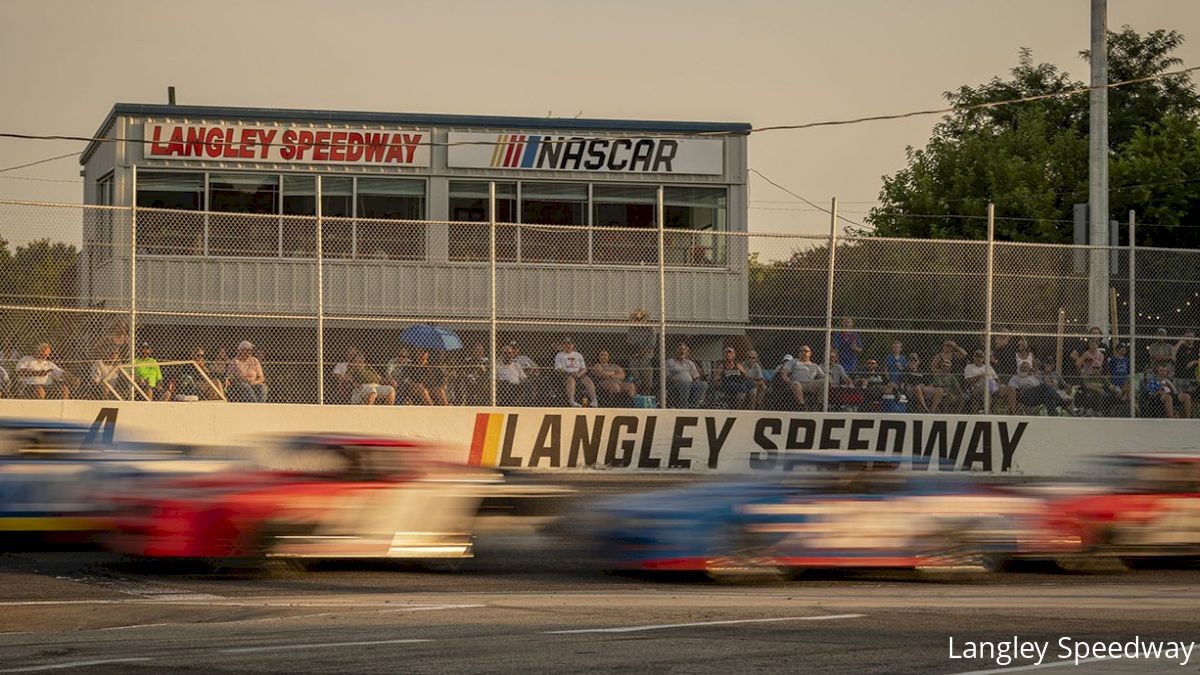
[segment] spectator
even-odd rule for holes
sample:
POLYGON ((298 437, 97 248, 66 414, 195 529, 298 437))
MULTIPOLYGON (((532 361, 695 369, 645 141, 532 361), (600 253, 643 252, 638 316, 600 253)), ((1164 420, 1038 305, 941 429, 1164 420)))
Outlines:
POLYGON ((1117 343, 1114 347, 1114 355, 1106 361, 1105 370, 1108 376, 1107 389, 1111 395, 1122 401, 1129 401, 1130 364, 1128 356, 1128 345, 1124 343, 1117 343))
POLYGON ((993 396, 998 395, 1007 404, 1010 415, 1016 412, 1016 392, 1006 384, 1000 384, 995 370, 984 362, 985 356, 983 350, 976 350, 972 356, 972 362, 966 365, 963 372, 964 382, 964 388, 969 398, 981 405, 984 398, 985 387, 993 396))
POLYGON ((1175 346, 1166 339, 1166 329, 1159 327, 1156 331, 1157 340, 1148 346, 1148 350, 1150 361, 1148 370, 1157 373, 1157 367, 1161 364, 1169 365, 1171 372, 1171 376, 1174 377, 1175 346))
POLYGON ((350 348, 347 353, 346 360, 334 366, 333 374, 350 390, 349 402, 354 405, 372 405, 377 404, 394 405, 397 391, 389 384, 384 384, 382 376, 365 362, 365 358, 357 348, 350 348))
POLYGON ((735 347, 728 346, 723 349, 723 359, 714 369, 713 375, 714 387, 724 398, 731 408, 740 408, 745 406, 748 397, 754 389, 754 382, 747 377, 745 367, 737 361, 735 347))
POLYGON ((490 399, 490 389, 491 365, 487 354, 485 345, 481 342, 475 342, 465 360, 464 365, 455 379, 457 392, 455 399, 461 405, 483 405, 490 399))
POLYGON ((1175 345, 1174 360, 1177 367, 1175 374, 1180 390, 1186 393, 1192 394, 1196 391, 1195 382, 1192 376, 1192 368, 1200 357, 1200 351, 1197 344, 1194 331, 1188 330, 1183 333, 1183 338, 1175 345), (1183 372, 1177 369, 1182 364, 1183 372))
POLYGON ((497 379, 497 402, 501 405, 517 405, 526 406, 531 404, 533 400, 533 389, 528 380, 528 375, 520 364, 516 361, 517 351, 513 344, 508 344, 501 351, 501 357, 497 367, 496 375, 497 379))
POLYGON ((225 374, 224 387, 229 396, 229 400, 243 402, 267 402, 269 390, 260 360, 252 354, 255 345, 248 341, 243 341, 238 344, 235 357, 230 361, 225 374))
POLYGON ((828 376, 830 389, 829 399, 831 406, 854 411, 865 402, 865 391, 855 386, 854 380, 840 363, 840 353, 836 350, 830 350, 830 364, 828 376))
POLYGON ((883 395, 890 394, 892 388, 885 371, 881 369, 878 360, 874 358, 867 358, 864 369, 860 372, 859 387, 864 390, 864 402, 871 405, 879 404, 883 395))
POLYGON ((2 365, 0 365, 0 398, 7 398, 9 393, 10 381, 10 376, 6 368, 2 365))
POLYGON ((1171 366, 1166 363, 1159 363, 1154 370, 1154 374, 1147 379, 1143 397, 1143 405, 1147 413, 1151 415, 1164 415, 1169 418, 1192 418, 1192 400, 1190 395, 1179 391, 1174 382, 1171 372, 1171 366))
POLYGON ((832 348, 839 354, 840 362, 846 372, 852 375, 858 372, 859 364, 859 359, 864 350, 862 339, 858 332, 854 331, 855 323, 852 317, 842 317, 840 330, 832 334, 831 342, 832 348))
POLYGON ((93 349, 93 354, 96 358, 92 359, 88 371, 88 382, 84 397, 94 399, 106 399, 121 398, 115 389, 120 385, 122 360, 121 347, 107 340, 100 340, 93 349))
POLYGON ((798 358, 791 361, 786 369, 781 372, 781 376, 791 392, 796 404, 802 410, 807 408, 811 397, 821 392, 824 373, 820 366, 811 361, 812 351, 809 346, 805 345, 800 348, 798 358))
POLYGON ((1044 408, 1047 413, 1060 414, 1064 412, 1062 408, 1064 402, 1055 388, 1048 385, 1039 378, 1031 365, 1023 363, 1019 367, 1019 371, 1009 379, 1008 386, 1016 392, 1016 398, 1021 404, 1035 408, 1044 408))
POLYGON ((230 366, 230 359, 225 348, 220 347, 212 364, 211 373, 215 374, 217 378, 223 379, 228 371, 230 366))
POLYGON ((626 334, 626 344, 628 349, 627 361, 632 379, 642 391, 652 391, 654 387, 655 358, 657 343, 657 334, 653 327, 647 323, 648 314, 643 308, 637 308, 630 316, 630 321, 635 324, 628 327, 626 334))
POLYGON ((388 361, 385 368, 385 382, 394 389, 399 403, 412 404, 421 398, 414 385, 413 361, 408 348, 401 346, 396 352, 395 356, 388 361))
POLYGON ((177 401, 181 396, 196 397, 192 400, 219 400, 223 398, 219 381, 210 374, 205 360, 206 354, 204 348, 195 348, 189 356, 195 373, 186 372, 180 378, 179 384, 175 391, 177 401))
MULTIPOLYGON (((1017 342, 1016 350, 1011 357, 1011 365, 1018 374, 1022 365, 1028 365, 1031 370, 1035 372, 1040 369, 1041 365, 1031 349, 1028 340, 1022 336, 1017 342)), ((1007 367, 1004 360, 1001 360, 1002 367, 1007 367)))
POLYGON ((1015 356, 1020 344, 1020 340, 1014 340, 1014 336, 1006 329, 1000 328, 993 338, 993 346, 991 352, 992 363, 1001 378, 1007 378, 1018 373, 1018 364, 1015 356))
POLYGON ((965 398, 960 379, 953 369, 953 360, 948 358, 937 359, 940 354, 934 356, 934 360, 938 362, 936 366, 931 365, 931 382, 933 386, 940 388, 943 392, 943 400, 942 409, 946 412, 958 412, 965 398))
POLYGON ((903 351, 903 343, 898 339, 892 341, 889 354, 885 358, 885 366, 888 373, 888 379, 892 389, 895 389, 900 383, 902 373, 908 370, 908 360, 903 351))
POLYGON ((582 384, 585 389, 590 407, 598 407, 594 382, 588 374, 586 363, 582 355, 576 349, 572 338, 566 338, 562 344, 562 348, 554 358, 554 368, 561 376, 568 404, 575 407, 581 405, 576 399, 577 384, 582 384))
POLYGON ((952 373, 960 369, 959 363, 966 359, 969 353, 953 340, 944 340, 941 351, 934 355, 930 362, 930 368, 935 373, 952 373))
POLYGON ((922 411, 932 414, 937 413, 945 393, 945 389, 934 384, 931 373, 922 372, 920 355, 911 352, 906 359, 907 368, 901 375, 901 384, 909 397, 916 399, 922 411))
POLYGON ((1081 393, 1076 399, 1077 404, 1086 410, 1086 414, 1095 415, 1097 410, 1103 407, 1106 399, 1107 389, 1104 377, 1104 370, 1105 356, 1100 347, 1100 341, 1096 338, 1088 338, 1086 350, 1074 359, 1080 378, 1081 393))
POLYGON ((173 393, 172 389, 164 380, 163 374, 157 360, 153 355, 152 346, 147 342, 143 341, 139 345, 138 355, 134 362, 134 378, 139 387, 144 389, 149 400, 171 400, 173 393))
POLYGON ((411 366, 413 389, 417 402, 426 405, 448 405, 445 376, 441 369, 430 363, 431 354, 428 349, 417 349, 415 362, 411 366))
POLYGON ((1079 356, 1088 350, 1090 344, 1094 341, 1098 346, 1101 353, 1106 355, 1108 348, 1108 340, 1104 337, 1103 332, 1099 327, 1092 326, 1089 330, 1088 334, 1069 354, 1073 363, 1077 363, 1079 356))
POLYGON ((698 366, 690 357, 690 347, 684 343, 680 343, 677 347, 675 358, 668 359, 666 363, 666 374, 669 398, 673 407, 688 408, 699 408, 702 404, 708 387, 698 366))
POLYGON ((625 402, 628 406, 632 406, 634 396, 636 396, 637 388, 635 383, 627 381, 625 370, 619 365, 612 362, 609 350, 601 349, 597 354, 597 359, 591 370, 594 379, 599 385, 600 390, 612 395, 622 395, 630 399, 625 402))
POLYGON ((42 343, 37 346, 35 354, 23 357, 17 361, 16 370, 19 386, 17 396, 25 398, 47 399, 50 393, 47 389, 52 386, 57 389, 60 398, 65 399, 70 397, 67 374, 53 362, 49 360, 52 352, 51 347, 48 343, 42 343))
POLYGON ((743 364, 745 376, 753 385, 746 406, 751 409, 758 409, 762 407, 766 399, 768 389, 766 383, 764 370, 760 362, 757 351, 751 349, 747 354, 747 359, 743 364))

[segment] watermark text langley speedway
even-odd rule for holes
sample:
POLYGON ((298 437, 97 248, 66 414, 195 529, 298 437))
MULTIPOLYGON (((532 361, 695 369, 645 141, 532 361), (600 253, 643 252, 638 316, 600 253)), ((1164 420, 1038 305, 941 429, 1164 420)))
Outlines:
POLYGON ((1015 635, 1010 638, 993 641, 956 640, 952 635, 949 639, 948 651, 950 659, 989 660, 1000 666, 1007 666, 1015 660, 1031 662, 1035 665, 1041 665, 1048 659, 1062 661, 1072 660, 1075 666, 1087 661, 1118 659, 1168 660, 1184 667, 1189 663, 1196 642, 1142 640, 1138 635, 1129 640, 1109 641, 1086 641, 1063 635, 1055 642, 1048 640, 1028 640, 1015 635))

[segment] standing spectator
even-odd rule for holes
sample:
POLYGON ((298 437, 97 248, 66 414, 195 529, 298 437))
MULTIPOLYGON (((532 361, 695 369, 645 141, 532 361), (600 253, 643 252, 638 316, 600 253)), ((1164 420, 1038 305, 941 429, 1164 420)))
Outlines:
POLYGON ((906 360, 907 368, 901 375, 901 382, 910 397, 916 399, 922 411, 932 414, 937 413, 940 405, 945 394, 945 390, 934 383, 932 375, 921 370, 921 357, 915 353, 910 353, 906 360))
POLYGON ((715 389, 722 394, 731 408, 739 408, 745 405, 747 397, 754 388, 754 383, 746 377, 745 367, 737 361, 735 347, 727 346, 723 351, 723 359, 714 369, 713 377, 715 389))
POLYGON ((654 387, 655 356, 657 345, 657 333, 654 328, 647 323, 647 312, 641 308, 637 308, 630 316, 630 321, 636 324, 629 326, 626 333, 627 361, 632 379, 643 392, 652 391, 654 387))
POLYGON ((244 340, 238 344, 235 357, 230 361, 225 376, 225 388, 231 401, 248 402, 268 402, 268 387, 260 360, 253 355, 255 344, 244 340))
POLYGON ((611 361, 609 350, 601 349, 597 354, 597 361, 591 368, 591 372, 600 389, 608 394, 628 397, 627 405, 632 406, 633 398, 636 394, 637 388, 635 383, 626 381, 626 374, 624 369, 619 365, 611 361))
POLYGON ((42 343, 37 346, 35 354, 23 357, 17 361, 16 370, 19 386, 17 397, 44 399, 49 397, 48 387, 57 387, 60 398, 65 399, 70 397, 67 374, 53 362, 49 360, 52 352, 51 347, 48 343, 42 343))
POLYGON ((164 377, 158 362, 154 357, 151 345, 144 341, 139 344, 139 353, 134 362, 134 378, 136 383, 146 391, 149 400, 171 400, 172 396, 171 388, 164 383, 164 377))
POLYGON ((985 362, 983 350, 976 350, 972 356, 972 362, 966 365, 963 372, 964 382, 964 388, 971 399, 981 405, 984 398, 984 386, 993 395, 998 395, 1007 404, 1010 415, 1016 412, 1016 392, 1006 384, 1000 384, 995 370, 985 362))
POLYGON ((832 348, 838 352, 841 363, 845 371, 853 376, 859 369, 859 359, 864 350, 862 338, 859 333, 854 330, 855 325, 853 317, 846 316, 841 319, 840 330, 832 334, 832 348))
POLYGON ((528 375, 522 367, 516 360, 517 352, 514 345, 510 344, 504 347, 501 352, 501 357, 496 369, 497 385, 497 402, 501 405, 519 405, 526 406, 531 404, 533 399, 533 390, 528 380, 528 375))
POLYGON ((760 362, 757 351, 751 349, 747 354, 747 360, 742 364, 746 378, 752 382, 754 386, 746 406, 751 409, 760 409, 766 400, 768 388, 766 383, 764 370, 760 362))
POLYGON ((796 404, 801 410, 806 409, 809 403, 809 398, 821 391, 824 373, 820 366, 811 360, 812 352, 810 346, 805 345, 800 348, 798 357, 791 362, 786 369, 781 372, 781 376, 791 392, 796 404))
POLYGON ((598 407, 595 385, 588 373, 586 363, 582 355, 576 349, 572 338, 566 338, 563 342, 562 347, 555 357, 554 362, 554 368, 561 375, 568 404, 575 407, 580 405, 576 398, 577 384, 582 384, 587 394, 589 405, 593 407, 598 407))
POLYGON ((1154 416, 1163 415, 1169 418, 1185 418, 1190 419, 1192 415, 1192 400, 1189 394, 1180 392, 1174 382, 1171 372, 1171 367, 1166 363, 1161 363, 1155 366, 1153 375, 1147 379, 1143 396, 1143 405, 1147 413, 1154 416))
POLYGON ((1056 389, 1048 385, 1039 378, 1031 365, 1022 363, 1019 368, 1019 372, 1009 379, 1008 386, 1016 392, 1016 398, 1021 404, 1036 408, 1044 407, 1046 411, 1052 414, 1059 414, 1063 412, 1062 407, 1063 401, 1056 389))
POLYGON ((675 358, 668 359, 666 363, 666 375, 668 386, 668 392, 672 407, 691 408, 700 408, 708 387, 698 366, 690 357, 690 347, 684 343, 680 343, 677 347, 675 358))

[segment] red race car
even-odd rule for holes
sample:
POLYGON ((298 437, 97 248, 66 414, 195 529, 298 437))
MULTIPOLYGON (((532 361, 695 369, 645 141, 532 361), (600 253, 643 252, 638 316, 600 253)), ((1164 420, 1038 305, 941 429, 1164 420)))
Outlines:
POLYGON ((1130 560, 1154 558, 1176 558, 1200 556, 1200 455, 1179 453, 1139 453, 1119 455, 1106 459, 1106 482, 1091 488, 1069 489, 1057 494, 1046 493, 1048 510, 1078 536, 1082 554, 1095 558, 1130 560))
POLYGON ((266 467, 153 482, 133 494, 108 495, 112 507, 110 548, 125 554, 150 557, 191 558, 227 561, 255 561, 266 557, 303 558, 461 558, 473 555, 472 527, 481 502, 504 478, 496 471, 437 462, 432 446, 389 439, 346 436, 304 436, 288 438, 275 446, 266 467))

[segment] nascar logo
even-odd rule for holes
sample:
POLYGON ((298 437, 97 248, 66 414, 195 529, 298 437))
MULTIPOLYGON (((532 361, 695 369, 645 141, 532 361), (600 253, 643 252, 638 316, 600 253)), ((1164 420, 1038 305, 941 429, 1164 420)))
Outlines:
POLYGON ((606 139, 518 134, 497 134, 490 164, 491 168, 671 173, 675 171, 673 164, 679 151, 679 141, 665 138, 606 139))

